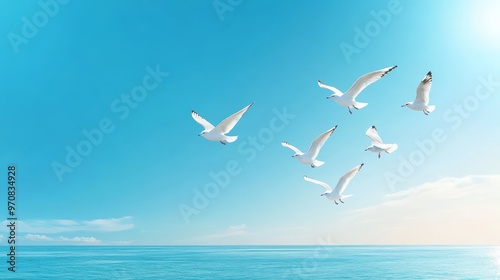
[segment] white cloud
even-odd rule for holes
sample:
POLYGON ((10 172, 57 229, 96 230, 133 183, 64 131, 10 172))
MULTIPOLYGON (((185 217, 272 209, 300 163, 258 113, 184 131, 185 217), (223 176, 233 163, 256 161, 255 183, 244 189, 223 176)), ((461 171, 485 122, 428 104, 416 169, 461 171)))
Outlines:
POLYGON ((53 239, 45 235, 33 234, 27 234, 23 237, 26 239, 32 241, 52 241, 53 239))
POLYGON ((24 239, 31 241, 42 242, 51 242, 51 243, 55 242, 60 243, 61 241, 65 243, 86 244, 96 244, 101 243, 101 240, 99 240, 93 237, 76 237, 68 238, 70 237, 61 236, 54 238, 45 235, 37 234, 26 234, 25 236, 24 234, 24 239))
POLYGON ((133 243, 132 241, 113 241, 108 244, 112 245, 129 245, 133 243))
POLYGON ((208 235, 201 239, 209 240, 213 240, 227 238, 229 237, 242 236, 247 234, 247 228, 245 224, 240 224, 242 225, 236 225, 227 227, 224 231, 219 233, 208 235))
POLYGON ((461 178, 446 178, 385 196, 381 204, 357 210, 345 216, 336 226, 337 238, 344 243, 409 244, 500 244, 500 176, 469 176, 461 178))
POLYGON ((84 227, 93 228, 98 231, 108 231, 106 232, 115 231, 121 231, 130 229, 134 227, 134 225, 125 221, 130 221, 132 217, 128 216, 125 217, 120 218, 102 219, 98 219, 86 221, 83 222, 84 227))
POLYGON ((79 236, 73 237, 60 236, 56 237, 51 237, 46 235, 38 234, 27 234, 21 237, 24 239, 33 242, 37 242, 53 244, 97 244, 120 245, 128 245, 132 243, 131 241, 115 241, 105 242, 94 237, 83 237, 79 236))
POLYGON ((240 224, 242 225, 229 226, 227 230, 230 233, 238 235, 238 234, 242 234, 246 233, 246 228, 247 228, 245 224, 240 224))
POLYGON ((68 243, 87 244, 97 244, 101 243, 101 240, 99 240, 93 237, 77 237, 69 238, 62 236, 61 236, 58 238, 62 241, 68 242, 68 243))
POLYGON ((133 217, 128 216, 120 218, 99 219, 78 221, 79 220, 32 220, 18 221, 19 226, 18 228, 20 232, 34 232, 42 234, 48 234, 83 231, 104 232, 112 232, 128 230, 134 228, 135 225, 131 222, 132 218, 133 217))

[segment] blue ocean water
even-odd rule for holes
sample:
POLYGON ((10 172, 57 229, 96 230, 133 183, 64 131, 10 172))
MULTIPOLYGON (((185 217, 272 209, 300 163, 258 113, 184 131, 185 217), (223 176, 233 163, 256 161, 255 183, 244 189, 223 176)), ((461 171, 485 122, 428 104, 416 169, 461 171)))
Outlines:
POLYGON ((490 246, 153 246, 27 246, 17 248, 16 273, 7 271, 8 264, 3 260, 0 279, 195 279, 500 279, 500 247, 490 246))

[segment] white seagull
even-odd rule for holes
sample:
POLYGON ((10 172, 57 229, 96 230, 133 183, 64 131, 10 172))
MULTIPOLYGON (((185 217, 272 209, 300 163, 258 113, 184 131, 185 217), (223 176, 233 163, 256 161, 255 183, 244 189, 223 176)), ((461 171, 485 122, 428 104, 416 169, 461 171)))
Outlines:
POLYGON ((364 107, 369 103, 363 103, 355 101, 355 99, 364 88, 378 80, 397 67, 398 65, 378 70, 364 75, 358 78, 350 88, 344 93, 332 86, 327 85, 318 80, 318 85, 322 88, 328 89, 334 93, 326 98, 329 99, 333 99, 337 103, 342 106, 347 107, 350 113, 352 114, 350 107, 358 110, 364 107))
POLYGON ((396 144, 383 144, 382 140, 378 134, 377 130, 375 126, 371 126, 366 132, 366 134, 370 139, 372 143, 372 145, 368 147, 365 151, 370 151, 376 153, 378 153, 379 160, 381 156, 381 152, 391 153, 398 149, 398 145, 396 144))
POLYGON ((356 174, 356 173, 360 171, 364 164, 364 162, 349 171, 340 178, 334 190, 327 184, 321 181, 315 180, 307 176, 304 176, 304 180, 308 181, 321 186, 325 189, 325 193, 321 194, 321 196, 324 196, 330 200, 332 200, 338 205, 337 201, 338 199, 341 203, 345 203, 341 200, 353 196, 351 195, 342 195, 342 194, 351 180, 356 174))
POLYGON ((408 102, 400 107, 407 107, 413 110, 418 111, 423 111, 425 115, 427 115, 436 109, 434 105, 429 106, 429 95, 432 83, 432 74, 430 70, 420 83, 417 88, 417 92, 416 99, 412 102, 408 102))
POLYGON ((300 163, 311 165, 312 168, 318 167, 324 164, 324 162, 316 160, 316 158, 320 150, 325 143, 329 136, 334 132, 337 127, 337 124, 336 126, 323 133, 316 138, 312 143, 309 149, 305 154, 295 147, 284 141, 280 143, 281 145, 290 149, 296 153, 292 157, 296 158, 300 163))
POLYGON ((239 111, 228 117, 222 121, 215 127, 210 123, 193 110, 191 115, 195 121, 204 127, 204 130, 197 135, 202 136, 208 140, 213 141, 218 141, 224 144, 231 143, 237 140, 238 136, 226 136, 225 134, 231 131, 244 114, 254 103, 252 103, 239 111))

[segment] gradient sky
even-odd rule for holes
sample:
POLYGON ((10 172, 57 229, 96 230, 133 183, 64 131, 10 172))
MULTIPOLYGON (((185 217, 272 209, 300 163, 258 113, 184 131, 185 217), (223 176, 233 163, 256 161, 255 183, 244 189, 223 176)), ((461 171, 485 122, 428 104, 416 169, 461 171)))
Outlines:
MULTIPOLYGON (((174 1, 60 1, 0 1, 0 26, 1 92, 0 115, 4 121, 0 152, 5 172, 9 164, 18 168, 17 189, 18 240, 20 244, 316 244, 443 244, 500 243, 500 191, 499 148, 500 39, 497 1, 399 1, 174 1), (346 109, 325 98, 329 92, 317 86, 317 79, 345 91, 359 75, 398 64, 398 68, 364 90, 357 99, 370 105, 350 115, 346 109), (252 102, 256 102, 229 135, 239 135, 237 142, 225 146, 196 136, 203 129, 190 116, 192 109, 214 124, 252 102), (344 193, 354 195, 339 206, 320 196, 322 189, 303 180, 303 174, 335 185, 339 177, 359 163, 366 163, 344 193), (279 144, 283 139, 305 151, 314 137, 335 125, 339 125, 317 157, 327 163, 315 170, 291 158, 292 152, 279 144), (400 106, 414 99, 417 85, 429 70, 434 73, 430 101, 437 109, 429 116, 400 106), (375 124, 384 142, 399 144, 399 150, 378 160, 376 155, 363 150, 371 144, 364 131, 375 124), (215 182, 211 175, 226 172, 228 164, 234 173, 228 184, 198 207, 192 201, 206 185, 215 182), (79 147, 88 153, 67 165, 68 151, 79 147), (105 130, 89 147, 85 134, 105 130), (68 166, 58 175, 53 166, 68 166), (364 43, 358 32, 368 30, 364 43), (138 100, 129 99, 132 93, 141 95, 138 100), (181 215, 190 206, 192 215, 181 215)), ((0 193, 0 201, 6 201, 6 190, 0 193)), ((5 226, 0 230, 5 245, 5 226)))

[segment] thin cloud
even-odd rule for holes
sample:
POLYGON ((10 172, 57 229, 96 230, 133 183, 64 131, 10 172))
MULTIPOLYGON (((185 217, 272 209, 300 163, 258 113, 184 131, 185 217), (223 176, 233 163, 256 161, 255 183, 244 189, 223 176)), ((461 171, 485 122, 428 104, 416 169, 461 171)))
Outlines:
POLYGON ((106 242, 93 237, 76 236, 74 237, 61 236, 53 237, 41 234, 32 234, 31 233, 20 237, 32 243, 58 244, 81 244, 85 245, 86 244, 90 245, 95 244, 118 245, 128 245, 132 244, 132 241, 112 241, 106 242))
MULTIPOLYGON (((468 176, 460 178, 445 178, 431 183, 427 183, 410 189, 385 196, 381 204, 357 210, 347 215, 340 223, 349 225, 349 230, 343 230, 339 235, 345 243, 408 244, 500 244, 500 180, 500 176, 468 176)), ((346 225, 339 225, 339 228, 346 228, 346 225)))
POLYGON ((246 231, 246 225, 244 224, 241 225, 231 226, 228 227, 228 231, 230 232, 237 233, 245 233, 246 231))
POLYGON ((98 244, 102 242, 102 241, 97 239, 93 237, 78 237, 68 238, 60 235, 59 240, 64 241, 69 243, 84 244, 98 244))
POLYGON ((32 241, 51 241, 55 239, 49 237, 45 235, 35 234, 27 234, 23 237, 26 239, 32 241))
POLYGON ((34 220, 18 221, 19 227, 19 232, 26 232, 42 234, 49 234, 73 232, 83 231, 102 232, 113 232, 129 230, 135 227, 131 220, 132 220, 132 216, 127 216, 120 218, 99 219, 89 220, 84 220, 80 221, 76 220, 60 220, 56 219, 52 220, 34 220))
POLYGON ((205 239, 218 239, 237 236, 242 236, 246 234, 247 234, 247 227, 244 223, 240 225, 236 225, 227 227, 225 231, 223 232, 205 236, 205 239))

